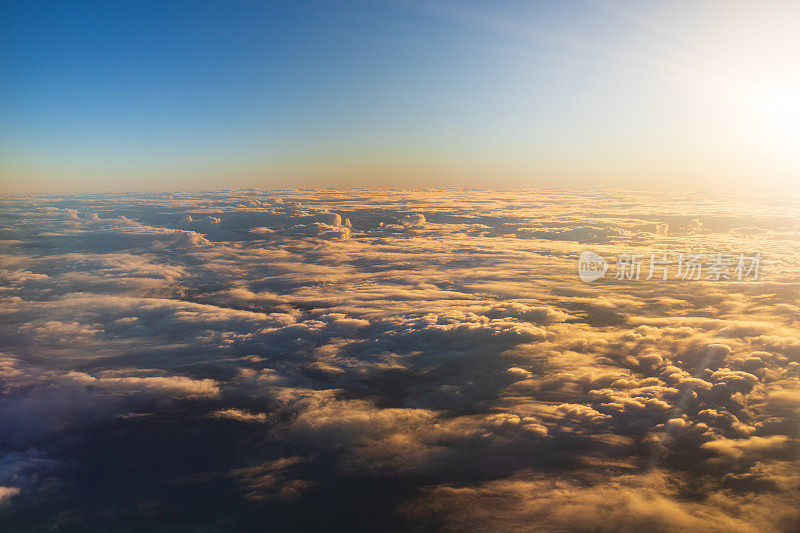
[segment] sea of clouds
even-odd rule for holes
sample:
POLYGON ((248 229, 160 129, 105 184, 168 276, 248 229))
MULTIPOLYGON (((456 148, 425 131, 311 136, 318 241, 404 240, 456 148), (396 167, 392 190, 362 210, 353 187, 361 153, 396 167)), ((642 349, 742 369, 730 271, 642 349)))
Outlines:
POLYGON ((795 531, 800 525, 800 212, 797 201, 673 193, 445 190, 237 191, 160 194, 90 194, 0 197, 0 530, 255 530, 628 531, 795 531), (761 254, 760 278, 756 280, 645 280, 605 278, 588 284, 578 279, 577 257, 588 249, 608 259, 623 254, 761 254))

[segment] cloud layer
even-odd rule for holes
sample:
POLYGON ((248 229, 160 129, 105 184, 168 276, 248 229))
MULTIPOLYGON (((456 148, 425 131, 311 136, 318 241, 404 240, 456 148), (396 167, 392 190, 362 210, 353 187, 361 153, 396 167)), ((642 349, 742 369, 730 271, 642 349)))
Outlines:
POLYGON ((246 191, 193 193, 0 198, 0 279, 0 525, 5 530, 36 530, 54 524, 67 528, 245 529, 268 521, 277 531, 303 528, 576 531, 796 531, 798 524, 800 409, 800 237, 800 212, 790 203, 707 196, 686 202, 666 194, 463 191, 246 191), (603 279, 586 284, 577 279, 577 257, 587 248, 609 259, 624 254, 762 254, 761 276, 756 280, 645 280, 603 279))

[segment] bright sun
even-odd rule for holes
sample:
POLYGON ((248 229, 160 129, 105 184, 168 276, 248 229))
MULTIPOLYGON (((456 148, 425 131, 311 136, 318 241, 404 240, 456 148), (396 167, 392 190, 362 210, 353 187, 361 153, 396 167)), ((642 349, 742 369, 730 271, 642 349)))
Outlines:
POLYGON ((750 108, 755 120, 756 133, 763 142, 773 145, 779 151, 790 150, 796 155, 800 150, 800 83, 791 84, 754 87, 745 93, 745 104, 750 108))

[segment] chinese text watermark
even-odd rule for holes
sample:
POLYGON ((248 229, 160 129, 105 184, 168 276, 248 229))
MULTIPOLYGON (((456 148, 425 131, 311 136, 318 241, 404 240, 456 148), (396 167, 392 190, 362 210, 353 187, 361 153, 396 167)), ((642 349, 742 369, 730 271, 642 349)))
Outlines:
POLYGON ((578 271, 580 279, 585 282, 591 282, 605 277, 611 264, 616 266, 609 277, 618 280, 681 280, 732 281, 759 280, 761 257, 760 251, 754 254, 727 254, 723 253, 709 254, 680 253, 634 254, 619 254, 611 263, 595 252, 585 251, 579 256, 578 271))

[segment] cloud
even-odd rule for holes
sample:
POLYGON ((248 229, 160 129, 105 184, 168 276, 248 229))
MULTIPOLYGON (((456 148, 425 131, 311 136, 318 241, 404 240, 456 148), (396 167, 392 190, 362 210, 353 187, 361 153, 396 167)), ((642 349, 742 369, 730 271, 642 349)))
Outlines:
POLYGON ((222 409, 215 411, 208 416, 215 418, 228 419, 248 423, 263 423, 267 421, 267 415, 264 413, 251 413, 235 408, 230 408, 226 409, 222 409))
POLYGON ((657 532, 684 530, 754 532, 758 530, 779 531, 793 522, 795 513, 789 497, 775 502, 756 496, 746 500, 720 494, 706 503, 680 498, 665 473, 656 473, 645 476, 622 475, 612 479, 566 479, 521 473, 511 478, 488 482, 475 487, 439 486, 426 490, 424 496, 404 506, 403 511, 412 518, 425 517, 443 521, 443 531, 458 531, 468 529, 491 531, 509 530, 528 531, 640 531, 644 529, 657 532), (727 511, 731 504, 740 508, 735 516, 727 511))
POLYGON ((304 461, 302 457, 286 457, 256 465, 232 470, 228 475, 237 480, 241 486, 246 499, 255 502, 275 499, 285 502, 289 502, 297 499, 306 491, 313 487, 313 483, 302 479, 295 479, 287 478, 287 470, 304 461))
POLYGON ((764 454, 768 455, 783 451, 789 451, 791 443, 786 437, 775 435, 768 437, 760 437, 756 436, 745 439, 721 439, 704 443, 701 447, 706 450, 712 451, 716 454, 736 459, 743 457, 746 454, 764 454))
POLYGON ((624 229, 611 226, 581 226, 572 228, 539 228, 521 227, 517 229, 518 236, 525 237, 548 240, 567 241, 576 241, 582 243, 602 243, 622 238, 628 238, 632 235, 624 229))
POLYGON ((121 377, 107 377, 95 378, 90 376, 72 373, 72 377, 89 385, 106 391, 113 392, 170 398, 184 398, 191 399, 216 397, 220 391, 218 385, 214 380, 208 379, 198 380, 180 376, 167 376, 137 377, 133 376, 121 377))
POLYGON ((796 493, 800 361, 798 241, 747 228, 791 233, 793 213, 774 206, 775 221, 709 197, 675 211, 660 193, 465 191, 270 191, 248 190, 3 199, 6 216, 0 235, 8 244, 0 255, 0 485, 5 489, 0 529, 41 529, 64 519, 79 527, 111 520, 202 527, 212 508, 224 529, 246 529, 267 519, 297 529, 313 516, 362 516, 365 530, 391 522, 397 529, 629 531, 652 530, 791 531, 797 523, 790 496, 796 493), (587 285, 577 278, 577 259, 587 244, 608 260, 623 254, 763 252, 763 279, 743 282, 602 279, 587 285))
POLYGON ((0 486, 0 508, 7 503, 15 496, 19 494, 20 490, 15 487, 10 487, 0 486))

